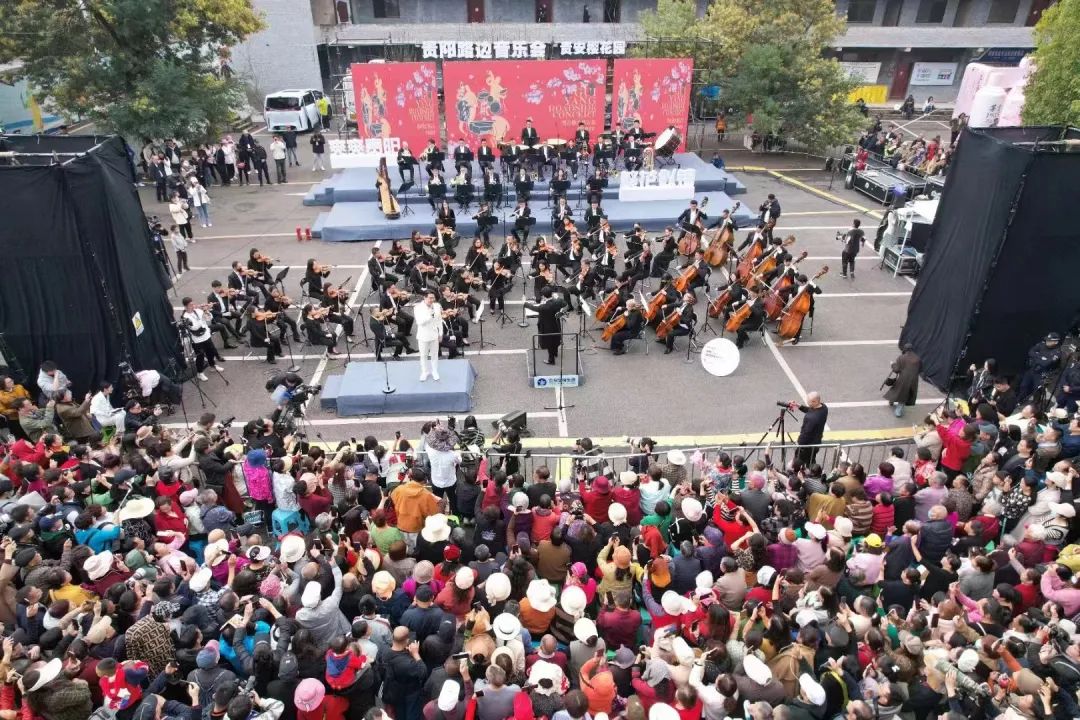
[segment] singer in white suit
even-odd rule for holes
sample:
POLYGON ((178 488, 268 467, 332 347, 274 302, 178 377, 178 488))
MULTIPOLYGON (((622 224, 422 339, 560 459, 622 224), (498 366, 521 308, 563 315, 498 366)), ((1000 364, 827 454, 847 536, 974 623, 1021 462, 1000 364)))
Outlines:
POLYGON ((436 381, 440 380, 438 372, 438 359, 442 325, 442 308, 435 300, 434 292, 428 292, 421 303, 415 309, 414 314, 417 331, 417 339, 419 347, 420 363, 420 382, 426 381, 430 376, 436 381))

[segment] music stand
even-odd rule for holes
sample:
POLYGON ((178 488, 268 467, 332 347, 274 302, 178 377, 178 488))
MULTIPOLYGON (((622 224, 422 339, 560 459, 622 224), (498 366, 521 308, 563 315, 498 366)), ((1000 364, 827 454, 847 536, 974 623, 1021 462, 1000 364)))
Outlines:
POLYGON ((436 205, 446 198, 446 184, 444 183, 438 185, 436 190, 432 191, 429 188, 429 198, 433 201, 432 206, 432 215, 436 215, 437 213, 436 205))
POLYGON ((396 193, 398 197, 403 198, 403 202, 401 206, 401 216, 403 217, 410 214, 415 214, 415 211, 410 208, 408 202, 408 191, 414 187, 415 182, 403 181, 396 193))
POLYGON ((492 183, 485 186, 484 199, 488 202, 492 204, 492 209, 501 209, 504 205, 505 196, 503 183, 492 183))
POLYGON ((528 201, 534 188, 534 183, 530 180, 525 182, 515 182, 515 194, 517 198, 523 198, 528 201))

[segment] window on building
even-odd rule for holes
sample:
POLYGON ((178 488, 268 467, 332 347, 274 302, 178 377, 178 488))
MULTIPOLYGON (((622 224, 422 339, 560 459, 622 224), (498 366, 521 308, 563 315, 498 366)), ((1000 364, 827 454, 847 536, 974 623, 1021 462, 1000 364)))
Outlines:
POLYGON ((847 19, 849 22, 862 23, 869 23, 873 21, 877 3, 877 0, 849 0, 847 11, 847 19))
POLYGON ((1011 24, 1015 21, 1019 6, 1019 0, 992 0, 987 20, 990 23, 1004 23, 1011 24))
POLYGON ((400 18, 400 8, 398 0, 373 0, 373 14, 375 18, 379 19, 396 18, 400 18))

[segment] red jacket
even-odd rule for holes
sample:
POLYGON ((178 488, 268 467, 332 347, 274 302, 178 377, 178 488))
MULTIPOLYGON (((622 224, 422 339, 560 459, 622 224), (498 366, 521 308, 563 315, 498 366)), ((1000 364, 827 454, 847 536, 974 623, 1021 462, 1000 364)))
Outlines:
POLYGON ((585 512, 598 523, 609 522, 608 510, 613 500, 613 496, 611 492, 601 493, 591 490, 582 489, 580 493, 585 512))
POLYGON ((640 503, 641 498, 639 490, 621 486, 617 486, 612 490, 611 494, 615 502, 622 504, 626 508, 627 514, 627 524, 631 527, 639 525, 644 516, 641 510, 640 503))
POLYGON ((963 439, 960 435, 963 424, 955 422, 947 428, 939 424, 936 429, 943 442, 943 446, 940 463, 944 467, 950 470, 957 471, 962 470, 964 463, 970 455, 972 443, 963 439))

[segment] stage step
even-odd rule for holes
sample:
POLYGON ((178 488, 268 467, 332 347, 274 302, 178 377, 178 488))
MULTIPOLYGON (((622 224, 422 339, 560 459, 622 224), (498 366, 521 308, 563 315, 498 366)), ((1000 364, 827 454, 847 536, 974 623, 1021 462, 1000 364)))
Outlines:
POLYGON ((336 411, 337 407, 337 403, 341 388, 343 379, 343 375, 335 375, 325 377, 322 390, 319 396, 319 402, 322 410, 327 410, 336 411))
POLYGON ((311 228, 312 237, 318 239, 322 239, 322 235, 323 229, 329 218, 329 212, 322 212, 318 214, 311 228))

